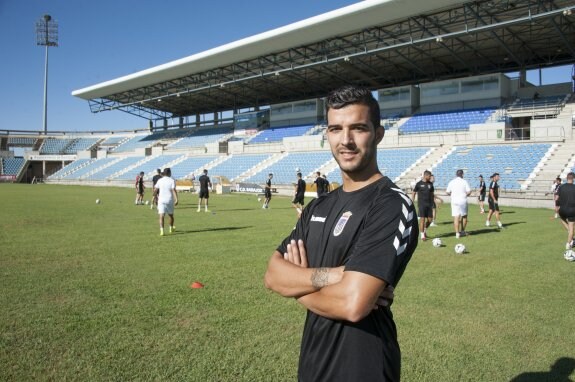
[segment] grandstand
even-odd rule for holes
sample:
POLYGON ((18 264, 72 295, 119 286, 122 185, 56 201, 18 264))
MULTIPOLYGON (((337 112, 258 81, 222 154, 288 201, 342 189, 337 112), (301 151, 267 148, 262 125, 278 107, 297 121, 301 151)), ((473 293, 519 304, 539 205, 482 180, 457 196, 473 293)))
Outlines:
POLYGON ((326 174, 332 182, 341 183, 340 173, 326 145, 323 97, 328 90, 347 83, 362 84, 377 93, 386 133, 378 148, 378 163, 382 172, 406 190, 425 168, 435 171, 437 189, 445 187, 457 167, 465 169, 468 178, 500 172, 502 189, 511 199, 547 202, 548 185, 557 174, 563 176, 575 166, 575 103, 571 78, 557 84, 537 85, 526 82, 526 69, 575 63, 575 24, 571 13, 575 8, 569 0, 553 0, 554 7, 536 7, 529 0, 518 0, 511 6, 504 2, 476 2, 473 6, 452 0, 433 0, 421 4, 417 11, 384 0, 364 2, 173 62, 72 92, 76 96, 89 101, 92 112, 121 110, 147 119, 147 129, 68 135, 65 131, 48 134, 9 130, 0 135, 2 180, 28 182, 39 177, 53 183, 130 186, 136 173, 143 171, 149 181, 155 169, 170 166, 175 179, 190 179, 204 169, 231 182, 261 183, 271 171, 278 191, 290 194, 297 170, 311 183, 315 170, 326 174), (24 149, 24 158, 13 158, 12 148, 24 149), (438 28, 428 29, 429 20, 434 20, 438 28), (516 44, 515 36, 522 36, 522 44, 516 44), (504 74, 518 70, 516 77, 504 74), (494 9, 500 17, 491 17, 494 9))

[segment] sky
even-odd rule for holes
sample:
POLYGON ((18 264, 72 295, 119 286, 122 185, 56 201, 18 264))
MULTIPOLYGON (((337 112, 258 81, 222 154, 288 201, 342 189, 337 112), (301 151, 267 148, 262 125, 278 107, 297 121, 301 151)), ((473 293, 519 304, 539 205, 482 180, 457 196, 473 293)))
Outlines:
MULTIPOLYGON (((36 45, 35 25, 46 13, 59 23, 59 47, 49 48, 48 97, 48 131, 111 131, 147 128, 147 120, 119 111, 113 111, 94 114, 90 112, 88 102, 71 95, 72 91, 156 66, 349 5, 358 0, 300 0, 280 1, 258 0, 214 0, 210 1, 192 0, 101 0, 97 1, 77 0, 0 0, 0 130, 22 130, 43 131, 43 104, 45 48, 36 45)), ((543 83, 565 82, 569 80, 571 67, 564 67, 543 72, 543 83)), ((537 72, 528 74, 528 80, 538 84, 539 77, 537 72)))

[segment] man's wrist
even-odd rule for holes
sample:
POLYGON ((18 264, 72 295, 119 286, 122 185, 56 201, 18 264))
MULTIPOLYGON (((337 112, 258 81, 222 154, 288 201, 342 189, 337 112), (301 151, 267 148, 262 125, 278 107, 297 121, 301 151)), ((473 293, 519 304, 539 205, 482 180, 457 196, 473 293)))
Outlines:
POLYGON ((312 272, 311 279, 311 283, 314 288, 319 289, 329 285, 329 268, 323 267, 319 268, 314 268, 312 272))

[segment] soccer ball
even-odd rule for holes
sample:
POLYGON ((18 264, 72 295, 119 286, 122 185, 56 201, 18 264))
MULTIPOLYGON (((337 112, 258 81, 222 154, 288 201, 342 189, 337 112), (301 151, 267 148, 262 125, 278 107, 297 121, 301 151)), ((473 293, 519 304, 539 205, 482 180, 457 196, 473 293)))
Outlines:
POLYGON ((96 199, 96 204, 100 204, 100 199, 96 199))
POLYGON ((256 199, 259 201, 257 202, 261 201, 261 198, 256 199))
POLYGON ((145 205, 149 205, 149 201, 147 201, 146 200, 145 205))
POLYGON ((463 254, 465 252, 466 248, 464 244, 459 243, 455 245, 454 249, 457 254, 463 254))
POLYGON ((437 248, 442 246, 443 244, 441 239, 439 238, 434 238, 432 242, 432 245, 437 248))
POLYGON ((568 261, 574 262, 575 260, 575 251, 571 250, 573 249, 569 249, 564 252, 564 259, 568 261))

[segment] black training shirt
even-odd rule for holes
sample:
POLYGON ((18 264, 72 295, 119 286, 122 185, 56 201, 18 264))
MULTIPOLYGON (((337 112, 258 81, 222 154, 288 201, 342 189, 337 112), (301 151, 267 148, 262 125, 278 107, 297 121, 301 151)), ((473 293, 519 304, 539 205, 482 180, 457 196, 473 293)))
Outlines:
POLYGON ((204 191, 206 191, 208 190, 208 186, 210 182, 210 178, 206 175, 204 174, 199 177, 200 189, 204 191))
POLYGON ((560 186, 557 192, 558 196, 560 211, 563 216, 575 217, 575 184, 569 183, 565 183, 560 186))
MULTIPOLYGON (((306 208, 291 235, 286 238, 278 248, 278 252, 285 253, 287 245, 291 239, 302 239, 305 243, 310 268, 345 266, 345 270, 365 273, 383 280, 396 287, 417 245, 418 234, 417 217, 411 199, 386 177, 379 180, 359 190, 345 193, 341 187, 321 198, 316 199, 306 208)), ((299 381, 399 381, 400 365, 400 353, 395 326, 390 308, 381 307, 356 323, 327 319, 308 310, 302 340, 298 375, 299 381)))
MULTIPOLYGON (((498 202, 499 196, 499 187, 496 181, 492 181, 490 184, 490 190, 493 190, 493 195, 496 201, 497 200, 498 202)), ((493 199, 490 193, 489 198, 493 199)))
POLYGON ((421 205, 433 205, 433 199, 434 187, 432 183, 421 180, 421 181, 417 182, 414 188, 414 192, 417 192, 417 196, 418 200, 421 205))

